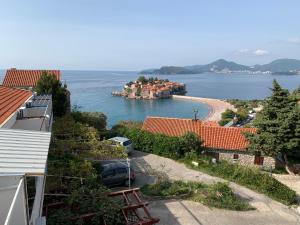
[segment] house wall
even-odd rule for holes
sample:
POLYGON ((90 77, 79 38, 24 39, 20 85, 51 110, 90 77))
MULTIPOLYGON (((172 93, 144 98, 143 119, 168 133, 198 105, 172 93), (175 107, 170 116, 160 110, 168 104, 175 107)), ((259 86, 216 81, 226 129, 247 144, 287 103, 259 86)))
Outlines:
MULTIPOLYGON (((219 158, 219 160, 226 160, 232 163, 237 163, 244 166, 259 166, 259 165, 255 165, 254 160, 255 162, 255 157, 256 156, 237 151, 230 152, 226 151, 220 151, 218 156, 219 158), (238 155, 238 159, 234 159, 234 154, 236 154, 238 155)), ((266 156, 262 156, 264 157, 263 161, 263 165, 260 166, 262 166, 268 168, 275 168, 276 164, 276 160, 272 157, 266 156)))

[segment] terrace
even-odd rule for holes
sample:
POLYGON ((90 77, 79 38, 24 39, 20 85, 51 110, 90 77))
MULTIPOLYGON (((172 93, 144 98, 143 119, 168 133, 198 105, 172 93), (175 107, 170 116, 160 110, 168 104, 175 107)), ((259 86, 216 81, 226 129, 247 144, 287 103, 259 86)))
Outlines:
POLYGON ((42 95, 40 96, 34 96, 31 101, 26 102, 26 105, 20 108, 17 112, 16 120, 12 127, 12 129, 21 129, 32 130, 47 131, 51 131, 51 125, 53 117, 52 112, 52 99, 51 95, 42 95))

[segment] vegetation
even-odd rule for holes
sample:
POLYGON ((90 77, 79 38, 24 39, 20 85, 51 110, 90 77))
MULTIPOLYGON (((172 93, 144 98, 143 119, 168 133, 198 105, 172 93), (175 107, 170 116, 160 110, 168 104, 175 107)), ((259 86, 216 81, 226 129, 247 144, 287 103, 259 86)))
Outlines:
POLYGON ((121 211, 122 203, 113 199, 108 196, 109 190, 102 185, 101 178, 101 165, 93 159, 118 158, 125 157, 123 148, 119 146, 114 146, 108 141, 99 141, 99 130, 87 124, 94 124, 99 127, 99 120, 98 116, 91 116, 92 120, 89 114, 80 114, 76 112, 57 119, 53 125, 53 134, 48 159, 48 175, 45 190, 46 195, 45 200, 45 205, 53 203, 57 205, 54 209, 49 209, 47 217, 47 224, 97 224, 101 225, 104 224, 119 225, 123 224, 121 211), (73 118, 75 114, 76 120, 73 118))
MULTIPOLYGON (((153 84, 157 81, 164 82, 169 82, 169 80, 168 79, 162 80, 163 79, 158 79, 158 77, 151 77, 147 78, 144 76, 139 76, 137 80, 138 81, 142 83, 142 84, 146 84, 148 83, 153 84)), ((132 81, 127 84, 131 84, 133 83, 132 81)))
POLYGON ((245 121, 248 117, 248 110, 244 108, 239 108, 238 107, 237 112, 232 111, 234 110, 226 109, 225 113, 224 111, 221 116, 221 120, 219 122, 220 125, 223 126, 230 122, 230 121, 234 121, 235 123, 239 123, 245 121))
POLYGON ((235 164, 231 164, 226 161, 222 161, 215 164, 211 163, 211 158, 206 158, 201 155, 203 149, 201 146, 201 141, 197 136, 190 133, 182 137, 170 137, 159 134, 154 134, 134 128, 129 128, 125 126, 118 126, 115 131, 122 135, 131 139, 135 148, 140 151, 151 153, 159 155, 177 160, 182 161, 193 168, 215 176, 221 177, 237 183, 264 194, 287 205, 294 203, 296 197, 296 193, 278 181, 266 172, 263 172, 256 168, 242 166, 235 164), (197 161, 199 164, 198 168, 192 165, 191 161, 197 161), (191 137, 192 141, 188 138, 186 136, 191 137))
POLYGON ((257 99, 252 100, 248 100, 232 99, 228 99, 227 101, 231 104, 235 106, 235 108, 243 108, 249 110, 253 110, 253 108, 256 108, 260 106, 263 101, 261 100, 255 100, 257 99))
POLYGON ((191 160, 183 160, 185 164, 194 169, 207 173, 211 175, 220 177, 229 180, 247 187, 251 189, 267 195, 272 198, 287 205, 295 203, 296 197, 296 193, 292 190, 272 177, 269 173, 261 172, 258 168, 248 167, 243 166, 236 164, 232 164, 226 161, 222 161, 218 163, 214 164, 209 159, 201 157, 197 159, 192 160, 198 162, 198 166, 193 165, 191 160))
POLYGON ((35 92, 36 91, 38 95, 45 94, 52 94, 53 112, 54 116, 56 117, 60 117, 66 114, 70 108, 69 95, 66 84, 62 85, 61 81, 57 80, 55 76, 55 75, 47 73, 48 72, 43 72, 40 79, 39 79, 35 88, 35 92))
POLYGON ((185 156, 192 154, 199 154, 202 150, 201 146, 202 142, 198 136, 191 132, 189 132, 184 135, 180 137, 171 137, 161 134, 155 134, 135 128, 129 128, 124 125, 119 125, 112 128, 113 132, 117 133, 122 136, 124 136, 132 140, 134 144, 135 149, 141 151, 152 153, 159 155, 176 159, 179 159, 185 156))
POLYGON ((102 224, 113 225, 123 225, 121 210, 122 205, 122 201, 117 201, 113 199, 108 196, 109 192, 105 187, 97 185, 96 182, 89 181, 89 183, 81 185, 79 181, 77 186, 72 181, 72 188, 67 196, 61 200, 63 204, 60 205, 61 207, 50 211, 47 220, 47 225, 68 224, 72 225, 75 224, 102 225, 102 224), (92 213, 94 217, 88 216, 89 219, 83 219, 85 215, 91 215, 92 213), (76 189, 74 187, 78 188, 76 189))
POLYGON ((293 100, 297 102, 300 101, 300 86, 299 84, 298 88, 293 91, 292 96, 293 100))
POLYGON ((254 109, 259 107, 262 103, 264 101, 260 100, 246 100, 232 99, 228 99, 230 100, 226 100, 231 104, 235 106, 234 107, 238 110, 235 112, 232 110, 228 109, 224 112, 223 112, 221 116, 221 120, 219 122, 220 125, 223 126, 230 122, 234 120, 235 123, 241 123, 247 119, 249 111, 255 111, 254 109))
POLYGON ((141 189, 142 193, 147 196, 151 196, 165 198, 177 198, 186 199, 201 203, 208 206, 212 207, 228 209, 242 211, 252 209, 250 205, 246 202, 235 195, 232 191, 228 184, 224 183, 217 183, 212 185, 208 185, 201 183, 194 182, 172 181, 165 181, 152 184, 148 184, 144 185, 141 189))
POLYGON ((289 152, 295 152, 300 150, 300 109, 288 90, 282 89, 275 79, 273 82, 272 95, 264 101, 263 109, 257 116, 253 123, 257 130, 257 134, 248 134, 245 136, 249 139, 249 144, 247 150, 255 154, 272 156, 274 157, 281 153, 282 156, 286 165, 288 165, 288 161, 287 156, 289 152))
POLYGON ((76 106, 74 106, 72 110, 72 116, 76 122, 79 122, 95 128, 99 131, 105 131, 106 129, 106 122, 107 118, 105 114, 101 112, 84 112, 80 111, 80 107, 76 106))

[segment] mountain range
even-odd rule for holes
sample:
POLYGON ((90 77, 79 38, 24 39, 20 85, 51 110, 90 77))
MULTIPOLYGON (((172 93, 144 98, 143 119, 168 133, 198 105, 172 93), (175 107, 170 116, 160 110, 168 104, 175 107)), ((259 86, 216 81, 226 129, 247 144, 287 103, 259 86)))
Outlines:
POLYGON ((196 65, 180 67, 178 66, 163 66, 158 69, 152 69, 144 70, 139 73, 144 74, 159 74, 163 75, 174 74, 195 74, 207 72, 226 73, 240 72, 257 73, 285 74, 287 75, 300 74, 300 60, 293 59, 289 59, 285 58, 286 59, 278 59, 271 62, 267 64, 260 65, 248 66, 229 61, 224 59, 220 59, 208 64, 204 65, 196 65))

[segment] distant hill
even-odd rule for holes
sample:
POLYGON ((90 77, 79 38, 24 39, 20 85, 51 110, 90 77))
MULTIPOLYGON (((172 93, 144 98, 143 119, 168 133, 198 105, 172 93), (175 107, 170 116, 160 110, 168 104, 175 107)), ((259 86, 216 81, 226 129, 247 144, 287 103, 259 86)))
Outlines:
POLYGON ((159 69, 154 69, 141 71, 140 73, 143 74, 163 74, 167 75, 172 74, 190 74, 197 73, 196 71, 192 70, 189 69, 185 67, 169 66, 164 66, 159 69))
POLYGON ((236 62, 227 61, 224 59, 220 59, 205 65, 196 65, 180 67, 174 66, 164 66, 159 69, 154 69, 146 70, 139 72, 142 74, 191 74, 207 72, 218 72, 222 73, 241 72, 241 71, 250 73, 257 72, 267 72, 277 74, 285 74, 287 75, 300 73, 300 60, 292 59, 279 59, 267 64, 261 65, 248 66, 235 63, 236 62))
POLYGON ((300 71, 300 60, 292 59, 277 59, 279 60, 275 60, 268 64, 262 65, 255 65, 253 69, 254 70, 264 71, 281 72, 300 71))
POLYGON ((223 71, 238 71, 249 70, 249 67, 244 65, 238 64, 234 62, 227 61, 223 59, 219 59, 219 60, 213 62, 209 64, 198 67, 198 70, 203 72, 207 72, 212 71, 210 72, 218 71, 216 72, 223 71))

